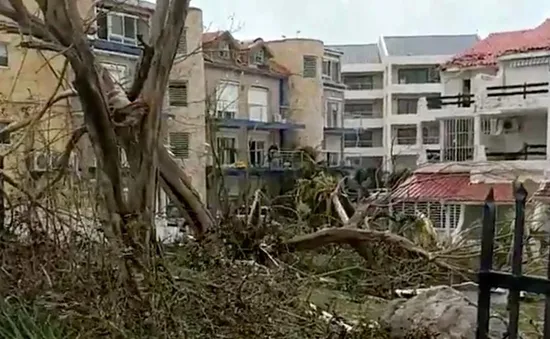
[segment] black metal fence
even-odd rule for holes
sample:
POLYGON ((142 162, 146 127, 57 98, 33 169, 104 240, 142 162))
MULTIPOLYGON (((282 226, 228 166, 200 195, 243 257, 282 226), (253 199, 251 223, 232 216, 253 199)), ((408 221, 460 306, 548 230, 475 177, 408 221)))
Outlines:
POLYGON ((477 339, 488 339, 491 304, 491 289, 499 287, 509 290, 508 308, 509 314, 508 334, 507 339, 518 339, 520 291, 546 295, 544 322, 544 338, 550 338, 550 265, 548 269, 548 279, 524 275, 522 273, 523 250, 524 242, 525 208, 528 194, 524 186, 520 185, 514 192, 515 200, 515 216, 512 259, 512 273, 497 272, 492 270, 496 217, 496 209, 493 189, 490 190, 484 204, 480 266, 478 275, 479 283, 478 316, 477 339))

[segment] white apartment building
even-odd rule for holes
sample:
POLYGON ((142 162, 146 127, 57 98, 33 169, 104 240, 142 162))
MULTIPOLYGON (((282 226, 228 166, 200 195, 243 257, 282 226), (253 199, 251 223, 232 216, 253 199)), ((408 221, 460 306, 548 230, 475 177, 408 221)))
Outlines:
POLYGON ((515 198, 512 183, 515 179, 523 182, 538 217, 533 222, 541 222, 548 219, 546 208, 542 202, 548 203, 550 195, 548 170, 550 163, 550 121, 548 117, 550 104, 549 88, 550 48, 547 43, 550 38, 550 19, 532 29, 513 32, 494 33, 443 63, 441 75, 442 85, 441 96, 426 96, 420 99, 417 109, 418 124, 432 125, 439 134, 439 141, 431 145, 422 144, 418 161, 421 166, 410 179, 397 189, 393 197, 404 204, 394 206, 408 212, 421 211, 431 218, 438 227, 445 228, 448 232, 470 226, 474 220, 480 220, 482 205, 492 187, 494 202, 499 206, 497 218, 501 218, 513 208, 515 198))
POLYGON ((345 104, 343 125, 346 130, 344 138, 344 152, 348 158, 353 158, 355 166, 383 168, 388 171, 400 168, 415 168, 419 155, 423 154, 423 144, 439 145, 438 124, 434 121, 422 122, 417 108, 420 97, 439 95, 444 92, 437 65, 446 61, 456 54, 471 46, 480 39, 475 35, 441 35, 437 36, 382 36, 376 44, 329 46, 343 53, 342 77, 347 87, 345 94, 345 104))

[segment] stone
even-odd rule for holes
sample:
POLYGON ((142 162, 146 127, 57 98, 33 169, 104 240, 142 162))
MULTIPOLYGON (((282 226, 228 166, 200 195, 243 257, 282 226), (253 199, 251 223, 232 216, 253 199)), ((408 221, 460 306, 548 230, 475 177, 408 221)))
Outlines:
MULTIPOLYGON (((437 339, 468 339, 475 338, 477 326, 477 308, 476 304, 459 291, 447 286, 438 286, 423 291, 413 298, 406 300, 400 299, 390 303, 379 319, 390 327, 392 338, 405 338, 408 332, 424 328, 438 334, 437 339)), ((498 317, 491 318, 490 331, 491 338, 502 338, 506 332, 506 325, 502 319, 498 317)))

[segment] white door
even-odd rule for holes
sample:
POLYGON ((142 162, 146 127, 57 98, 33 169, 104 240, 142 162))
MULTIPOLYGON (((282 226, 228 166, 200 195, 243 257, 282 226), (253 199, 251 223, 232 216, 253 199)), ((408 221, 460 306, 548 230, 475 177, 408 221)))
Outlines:
POLYGON ((216 117, 221 118, 229 119, 233 119, 237 118, 238 107, 239 89, 239 84, 234 82, 222 82, 217 86, 216 95, 216 117))
POLYGON ((255 121, 268 122, 268 90, 264 88, 255 87, 251 87, 248 92, 249 119, 255 121))

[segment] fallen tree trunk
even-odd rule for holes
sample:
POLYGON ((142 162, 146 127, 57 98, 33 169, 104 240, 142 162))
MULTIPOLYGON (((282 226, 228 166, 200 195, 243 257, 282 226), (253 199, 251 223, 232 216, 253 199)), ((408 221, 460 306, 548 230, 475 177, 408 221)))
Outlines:
POLYGON ((450 264, 442 260, 435 255, 417 246, 411 241, 405 238, 387 231, 368 230, 353 228, 329 228, 314 233, 298 236, 291 239, 285 242, 276 249, 278 253, 298 251, 312 250, 332 244, 347 244, 356 250, 358 254, 368 261, 372 258, 369 249, 374 243, 381 242, 396 246, 429 262, 432 262, 443 269, 456 273, 469 280, 473 277, 475 273, 468 270, 461 269, 450 264))

